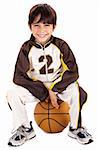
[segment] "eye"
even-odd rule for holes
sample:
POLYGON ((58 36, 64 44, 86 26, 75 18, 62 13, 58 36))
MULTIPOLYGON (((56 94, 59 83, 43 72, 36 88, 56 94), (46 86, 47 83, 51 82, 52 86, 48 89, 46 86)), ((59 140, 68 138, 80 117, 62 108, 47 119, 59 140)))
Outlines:
POLYGON ((45 24, 45 26, 50 26, 50 24, 45 24))
POLYGON ((34 24, 35 28, 36 27, 40 26, 38 24, 34 24))

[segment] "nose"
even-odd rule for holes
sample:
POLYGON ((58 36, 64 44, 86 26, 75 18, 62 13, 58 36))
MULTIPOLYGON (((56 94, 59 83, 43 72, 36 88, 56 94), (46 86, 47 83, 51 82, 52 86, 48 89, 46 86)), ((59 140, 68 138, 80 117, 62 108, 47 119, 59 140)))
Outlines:
POLYGON ((45 27, 43 26, 41 27, 40 28, 40 32, 43 33, 45 32, 45 27))

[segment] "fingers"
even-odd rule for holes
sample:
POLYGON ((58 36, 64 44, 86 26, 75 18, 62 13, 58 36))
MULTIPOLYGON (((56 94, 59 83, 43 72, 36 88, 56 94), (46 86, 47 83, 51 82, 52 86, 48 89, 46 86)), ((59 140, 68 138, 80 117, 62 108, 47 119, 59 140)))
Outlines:
POLYGON ((59 106, 57 102, 57 96, 56 95, 53 91, 49 90, 49 94, 52 105, 57 109, 59 108, 59 106))
POLYGON ((45 100, 45 102, 47 102, 48 104, 50 97, 49 99, 49 95, 45 100))
POLYGON ((59 106, 57 102, 57 97, 55 93, 53 91, 49 90, 49 95, 45 100, 45 102, 49 103, 47 102, 51 101, 53 108, 54 106, 57 110, 59 107, 59 106))
MULTIPOLYGON (((59 107, 59 106, 57 102, 57 99, 51 99, 52 106, 56 108, 57 110, 59 107)), ((49 99, 47 99, 44 101, 48 103, 49 101, 49 99)))
POLYGON ((59 108, 59 106, 57 102, 58 101, 51 101, 52 105, 57 109, 59 108))
POLYGON ((48 99, 47 99, 44 101, 48 103, 48 99))

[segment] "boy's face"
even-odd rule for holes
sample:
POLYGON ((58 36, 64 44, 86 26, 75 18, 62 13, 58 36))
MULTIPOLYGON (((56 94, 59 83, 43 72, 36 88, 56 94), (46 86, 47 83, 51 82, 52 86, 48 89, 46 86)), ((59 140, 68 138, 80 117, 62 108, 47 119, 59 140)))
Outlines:
POLYGON ((53 24, 44 23, 42 22, 38 22, 39 18, 39 16, 38 16, 31 25, 31 30, 33 34, 33 36, 34 36, 36 41, 43 45, 49 40, 51 36, 53 31, 54 31, 53 24))

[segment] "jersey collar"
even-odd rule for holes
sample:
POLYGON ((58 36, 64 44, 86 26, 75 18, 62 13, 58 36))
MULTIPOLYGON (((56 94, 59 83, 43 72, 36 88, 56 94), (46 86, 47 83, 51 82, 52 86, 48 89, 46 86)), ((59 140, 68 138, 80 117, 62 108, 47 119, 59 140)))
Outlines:
POLYGON ((43 48, 43 49, 49 46, 52 42, 54 38, 52 35, 50 39, 49 40, 48 42, 47 40, 47 44, 46 42, 44 46, 43 46, 39 43, 35 41, 35 36, 34 38, 33 34, 31 34, 30 40, 33 44, 35 47, 39 48, 43 48))

